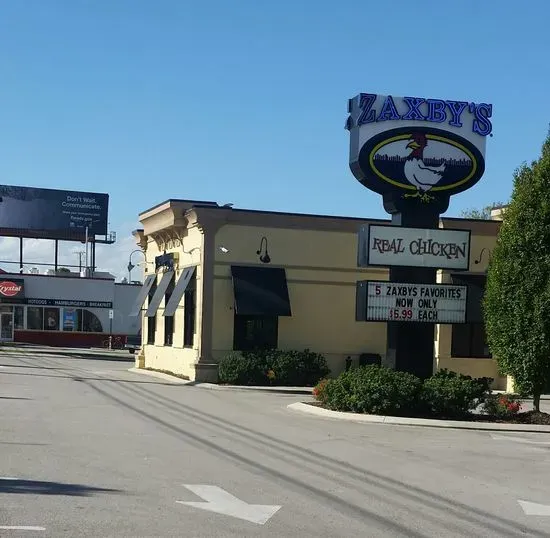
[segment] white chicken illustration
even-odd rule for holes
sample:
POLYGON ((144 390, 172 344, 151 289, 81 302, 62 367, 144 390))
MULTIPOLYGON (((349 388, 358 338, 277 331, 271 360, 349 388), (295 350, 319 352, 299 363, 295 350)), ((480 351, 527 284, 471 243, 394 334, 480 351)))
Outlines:
POLYGON ((425 135, 421 133, 414 133, 411 137, 409 144, 405 147, 412 149, 412 151, 405 161, 404 168, 404 174, 409 183, 416 187, 417 191, 413 194, 405 194, 404 196, 408 198, 419 197, 421 201, 427 202, 433 199, 427 192, 440 181, 444 173, 446 167, 446 163, 436 166, 428 166, 423 161, 423 153, 424 149, 427 145, 427 140, 425 135))

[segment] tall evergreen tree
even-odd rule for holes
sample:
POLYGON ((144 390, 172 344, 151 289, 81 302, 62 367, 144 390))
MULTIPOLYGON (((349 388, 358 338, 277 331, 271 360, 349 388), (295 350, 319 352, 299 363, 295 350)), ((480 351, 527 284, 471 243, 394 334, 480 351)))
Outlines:
POLYGON ((488 343, 502 373, 512 375, 519 393, 533 396, 535 410, 539 410, 541 394, 550 387, 550 131, 539 159, 528 165, 524 164, 514 173, 514 187, 510 203, 507 208, 489 265, 486 291, 484 301, 484 312, 488 343))

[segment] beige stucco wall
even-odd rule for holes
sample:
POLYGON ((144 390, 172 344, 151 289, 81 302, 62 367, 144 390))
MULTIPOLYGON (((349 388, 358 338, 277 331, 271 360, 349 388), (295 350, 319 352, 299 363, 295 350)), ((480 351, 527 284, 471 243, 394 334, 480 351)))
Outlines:
MULTIPOLYGON (((195 371, 194 365, 197 361, 199 356, 200 328, 199 322, 202 311, 201 291, 202 267, 200 263, 203 244, 203 235, 196 226, 189 229, 183 241, 183 246, 175 246, 166 249, 166 253, 178 253, 179 259, 178 269, 176 271, 176 283, 185 267, 196 264, 197 298, 195 322, 195 334, 193 348, 184 348, 183 344, 184 332, 184 307, 182 298, 174 317, 174 330, 172 346, 164 346, 164 318, 163 314, 165 306, 164 297, 157 311, 155 345, 144 344, 142 350, 143 366, 158 369, 170 371, 194 379, 195 371)), ((165 250, 160 250, 154 241, 148 242, 146 255, 148 274, 154 270, 154 260, 156 256, 163 254, 165 250)), ((147 330, 148 318, 144 316, 142 327, 143 342, 147 342, 147 330)), ((157 277, 157 283, 160 282, 161 273, 157 277)), ((144 308, 148 307, 146 300, 144 308)))
MULTIPOLYGON (((452 325, 437 325, 435 348, 436 364, 438 369, 446 369, 475 377, 490 377, 494 379, 493 388, 497 390, 506 390, 507 377, 499 375, 496 360, 489 358, 475 358, 451 357, 452 325)), ((471 242, 469 271, 484 274, 488 266, 489 255, 496 243, 496 236, 477 235, 471 234, 471 242), (481 256, 482 250, 486 249, 481 256), (477 259, 479 263, 475 263, 477 259)), ((439 271, 438 276, 438 282, 447 283, 451 282, 450 272, 439 271)))
POLYGON ((348 355, 357 360, 359 353, 374 352, 384 356, 386 347, 386 323, 355 322, 355 285, 357 280, 374 279, 388 280, 388 272, 384 269, 359 270, 356 266, 357 235, 353 233, 333 232, 292 229, 266 229, 233 225, 225 225, 216 234, 216 257, 214 290, 213 353, 216 360, 233 348, 233 306, 234 302, 230 268, 231 264, 256 264, 267 267, 284 266, 286 270, 292 317, 279 317, 279 349, 310 349, 325 355, 334 375, 345 369, 345 360, 348 355), (262 236, 267 236, 269 254, 272 260, 270 264, 260 264, 257 253, 262 236), (230 251, 224 254, 220 249, 221 245, 230 251))

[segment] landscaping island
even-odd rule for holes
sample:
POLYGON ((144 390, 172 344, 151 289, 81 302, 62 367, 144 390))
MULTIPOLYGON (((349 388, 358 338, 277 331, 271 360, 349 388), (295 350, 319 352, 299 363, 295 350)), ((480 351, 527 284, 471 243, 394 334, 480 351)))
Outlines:
POLYGON ((443 369, 424 381, 411 374, 397 371, 381 366, 371 365, 348 370, 334 379, 322 379, 312 391, 317 402, 310 404, 334 411, 414 418, 521 424, 550 425, 550 414, 533 410, 524 410, 521 395, 492 393, 490 389, 491 378, 474 378, 443 369))

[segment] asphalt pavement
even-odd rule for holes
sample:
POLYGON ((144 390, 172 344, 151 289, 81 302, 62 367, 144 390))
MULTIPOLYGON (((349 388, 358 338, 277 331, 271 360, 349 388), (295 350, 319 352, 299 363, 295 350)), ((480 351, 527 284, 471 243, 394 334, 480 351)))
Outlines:
POLYGON ((331 537, 467 537, 550 536, 550 436, 546 434, 478 432, 418 427, 352 423, 301 414, 286 408, 289 403, 308 400, 310 396, 204 389, 128 372, 129 363, 29 349, 0 350, 0 429, 0 536, 59 537, 331 537))

